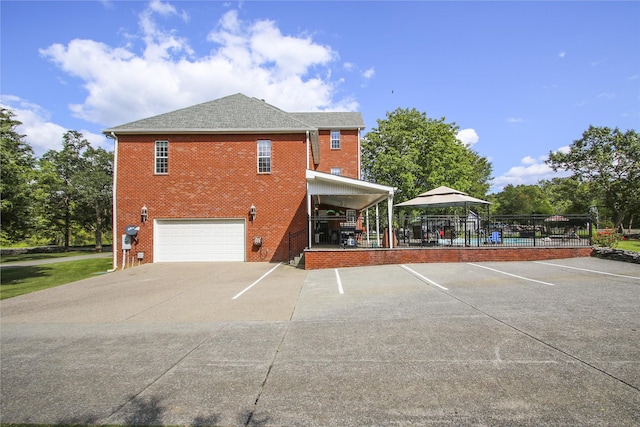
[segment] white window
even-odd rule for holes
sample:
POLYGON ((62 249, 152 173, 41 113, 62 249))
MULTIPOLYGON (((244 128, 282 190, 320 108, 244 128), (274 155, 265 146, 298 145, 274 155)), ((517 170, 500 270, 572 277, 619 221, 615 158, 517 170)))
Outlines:
POLYGON ((168 174, 168 141, 155 141, 155 157, 154 161, 155 167, 155 174, 168 174))
POLYGON ((332 169, 331 167, 331 174, 334 175, 340 176, 341 174, 341 168, 337 167, 333 167, 332 169))
POLYGON ((332 130, 331 133, 331 149, 340 149, 340 130, 332 130))
POLYGON ((271 173, 271 140, 258 140, 257 151, 258 149, 258 173, 271 173))

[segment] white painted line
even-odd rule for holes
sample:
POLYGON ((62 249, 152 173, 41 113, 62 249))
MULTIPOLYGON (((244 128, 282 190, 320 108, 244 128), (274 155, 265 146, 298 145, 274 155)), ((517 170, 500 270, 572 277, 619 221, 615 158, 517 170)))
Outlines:
POLYGON ((448 291, 449 289, 445 287, 440 285, 424 276, 408 267, 404 265, 400 265, 400 268, 401 267, 409 272, 421 280, 426 282, 439 288, 443 290, 448 291))
POLYGON ((268 275, 283 263, 279 263, 274 267, 266 273, 263 275, 249 286, 236 295, 232 298, 234 300, 238 298, 257 284, 268 275))
POLYGON ((640 280, 640 277, 623 275, 611 273, 604 272, 593 270, 563 265, 544 262, 538 261, 534 261, 535 263, 547 265, 554 266, 562 268, 573 269, 582 271, 595 273, 605 275, 615 276, 617 277, 628 278, 638 280, 640 280))
POLYGON ((344 292, 340 276, 338 270, 339 269, 334 269, 338 286, 338 290, 340 294, 344 294, 344 292))
POLYGON ((550 286, 555 286, 554 284, 546 282, 528 278, 509 273, 488 267, 472 263, 467 263, 470 265, 489 270, 499 273, 517 278, 524 280, 538 283, 550 286))

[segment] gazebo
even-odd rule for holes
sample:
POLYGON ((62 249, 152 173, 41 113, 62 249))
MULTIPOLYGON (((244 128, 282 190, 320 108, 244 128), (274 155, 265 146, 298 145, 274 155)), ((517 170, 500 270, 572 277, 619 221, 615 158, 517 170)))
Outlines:
MULTIPOLYGON (((464 207, 467 219, 469 215, 469 206, 476 205, 483 205, 487 206, 487 213, 490 202, 470 196, 466 193, 445 186, 441 186, 421 194, 413 199, 394 205, 396 207, 432 208, 464 207)), ((465 229, 466 227, 466 220, 465 221, 465 229)))

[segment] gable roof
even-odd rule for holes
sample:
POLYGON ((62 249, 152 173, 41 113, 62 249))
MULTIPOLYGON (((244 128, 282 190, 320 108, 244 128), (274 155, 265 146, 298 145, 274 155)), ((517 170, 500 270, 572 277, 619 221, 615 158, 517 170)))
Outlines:
POLYGON ((173 133, 194 133, 198 132, 213 133, 239 133, 270 132, 281 133, 313 131, 322 128, 364 128, 364 124, 360 113, 288 113, 261 100, 238 93, 215 100, 136 121, 103 130, 103 133, 148 133, 152 132, 173 133))

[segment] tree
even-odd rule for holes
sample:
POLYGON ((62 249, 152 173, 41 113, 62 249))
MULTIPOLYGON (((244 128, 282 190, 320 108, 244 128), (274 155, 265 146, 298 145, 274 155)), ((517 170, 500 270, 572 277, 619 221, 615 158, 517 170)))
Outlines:
POLYGON ((453 123, 446 123, 444 117, 438 120, 427 118, 426 114, 413 109, 399 109, 387 114, 386 119, 377 121, 378 127, 373 129, 364 136, 362 144, 362 156, 363 174, 366 179, 398 188, 397 201, 406 201, 425 191, 443 185, 451 187, 477 197, 483 197, 489 189, 489 182, 492 169, 488 160, 480 156, 456 138, 458 127, 453 123))
POLYGON ((588 183, 583 183, 572 177, 562 178, 555 177, 550 180, 543 180, 538 183, 551 205, 554 213, 563 214, 583 214, 590 211, 590 207, 596 204, 588 183))
POLYGON ((40 159, 39 192, 42 208, 41 214, 49 226, 64 235, 64 245, 67 250, 70 243, 71 226, 76 224, 94 230, 96 238, 96 250, 101 250, 103 230, 109 228, 111 213, 111 201, 113 166, 113 155, 100 148, 95 150, 80 132, 68 130, 63 137, 63 147, 61 151, 50 150, 40 159))
POLYGON ((82 156, 84 173, 82 179, 76 184, 77 198, 75 217, 79 224, 94 231, 95 235, 95 248, 99 253, 102 249, 102 235, 104 230, 110 228, 110 220, 112 212, 112 187, 113 165, 113 154, 101 148, 88 147, 82 156))
POLYGON ((574 172, 572 176, 580 182, 589 183, 594 192, 594 196, 612 211, 614 226, 618 227, 626 217, 632 222, 633 215, 640 207, 640 135, 634 130, 629 130, 623 133, 618 128, 598 127, 590 126, 588 130, 583 133, 582 138, 574 141, 567 152, 551 152, 547 163, 556 171, 560 169, 574 172))
POLYGON ((17 133, 16 128, 22 123, 14 119, 15 114, 10 109, 2 108, 0 112, 0 129, 1 133, 0 158, 2 169, 0 181, 0 198, 2 237, 2 242, 13 243, 23 239, 28 235, 33 217, 32 188, 32 181, 34 177, 34 171, 35 159, 33 151, 30 145, 23 140, 25 136, 17 133))
POLYGON ((510 184, 504 187, 503 191, 495 195, 495 201, 497 204, 496 213, 503 215, 530 214, 553 214, 553 209, 546 196, 540 187, 536 185, 522 185, 514 186, 510 184))

